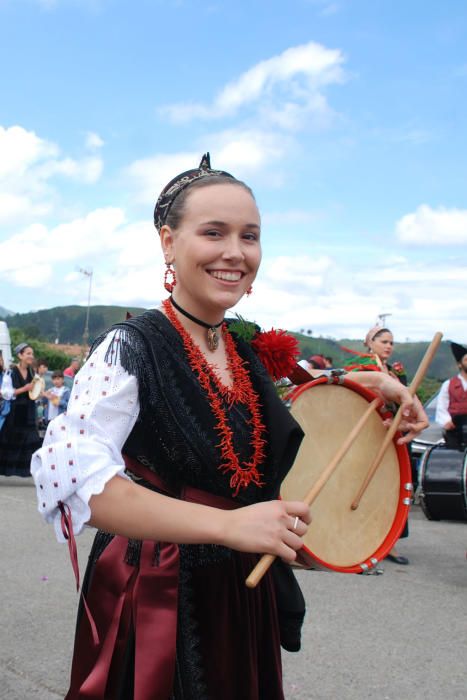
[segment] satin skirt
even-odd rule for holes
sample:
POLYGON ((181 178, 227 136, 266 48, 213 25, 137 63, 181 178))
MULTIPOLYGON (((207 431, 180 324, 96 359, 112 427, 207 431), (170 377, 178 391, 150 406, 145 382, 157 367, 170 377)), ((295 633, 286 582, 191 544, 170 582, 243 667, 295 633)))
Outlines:
POLYGON ((180 558, 177 546, 150 542, 141 543, 99 532, 94 543, 83 586, 83 591, 100 640, 93 639, 89 618, 81 604, 79 609, 70 687, 66 700, 85 698, 122 700, 283 700, 281 656, 278 618, 272 577, 269 572, 255 590, 247 589, 244 581, 259 558, 255 555, 232 552, 219 560, 193 567, 193 557, 188 555, 189 565, 184 564, 184 547, 180 558))

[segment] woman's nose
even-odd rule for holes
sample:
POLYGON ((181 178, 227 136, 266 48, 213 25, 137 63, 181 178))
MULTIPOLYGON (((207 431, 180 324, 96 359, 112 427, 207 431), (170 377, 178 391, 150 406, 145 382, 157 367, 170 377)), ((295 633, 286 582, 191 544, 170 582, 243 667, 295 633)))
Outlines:
POLYGON ((226 259, 235 260, 241 260, 244 258, 244 254, 240 239, 236 236, 228 236, 225 240, 225 245, 223 255, 226 259))

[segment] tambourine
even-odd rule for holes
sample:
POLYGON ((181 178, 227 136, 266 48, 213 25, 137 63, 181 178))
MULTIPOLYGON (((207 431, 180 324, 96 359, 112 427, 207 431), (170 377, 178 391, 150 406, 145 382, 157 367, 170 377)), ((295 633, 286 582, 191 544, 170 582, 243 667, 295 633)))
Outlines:
MULTIPOLYGON (((311 506, 312 522, 304 539, 304 546, 299 553, 299 562, 310 568, 326 568, 341 572, 356 573, 371 568, 386 556, 401 534, 407 518, 412 496, 411 468, 407 447, 396 443, 396 436, 386 451, 377 472, 369 485, 357 509, 353 511, 351 504, 387 432, 379 411, 373 411, 369 419, 311 506)), ((305 436, 292 469, 282 484, 281 497, 286 500, 301 500, 311 484, 316 482, 340 445, 366 410, 374 395, 362 386, 347 379, 338 384, 328 384, 326 379, 319 379, 297 388, 292 398, 291 413, 304 430, 305 436)))
POLYGON ((45 383, 42 377, 35 375, 32 380, 33 386, 31 390, 28 392, 30 400, 37 400, 45 389, 45 383))

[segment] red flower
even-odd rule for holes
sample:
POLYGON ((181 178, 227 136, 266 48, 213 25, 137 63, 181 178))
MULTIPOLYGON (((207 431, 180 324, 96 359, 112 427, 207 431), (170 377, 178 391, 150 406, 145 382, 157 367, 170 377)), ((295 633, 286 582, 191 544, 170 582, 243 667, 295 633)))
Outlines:
POLYGON ((401 361, 395 361, 392 365, 391 367, 394 372, 399 375, 401 375, 405 374, 405 369, 401 361))
POLYGON ((266 368, 271 377, 275 381, 287 376, 295 368, 300 352, 298 341, 294 337, 289 335, 286 331, 271 329, 270 331, 260 332, 256 334, 251 344, 253 348, 266 368))

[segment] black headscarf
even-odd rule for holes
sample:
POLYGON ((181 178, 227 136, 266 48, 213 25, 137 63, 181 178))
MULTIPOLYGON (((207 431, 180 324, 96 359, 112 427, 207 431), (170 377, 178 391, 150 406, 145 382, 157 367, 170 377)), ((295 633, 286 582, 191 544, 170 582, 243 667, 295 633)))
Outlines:
POLYGON ((225 171, 211 169, 209 151, 202 158, 198 168, 186 171, 178 175, 167 184, 162 191, 157 200, 154 212, 154 222, 156 229, 160 232, 161 227, 165 224, 170 209, 177 196, 188 186, 194 181, 205 177, 222 175, 230 178, 235 179, 231 174, 225 171))

